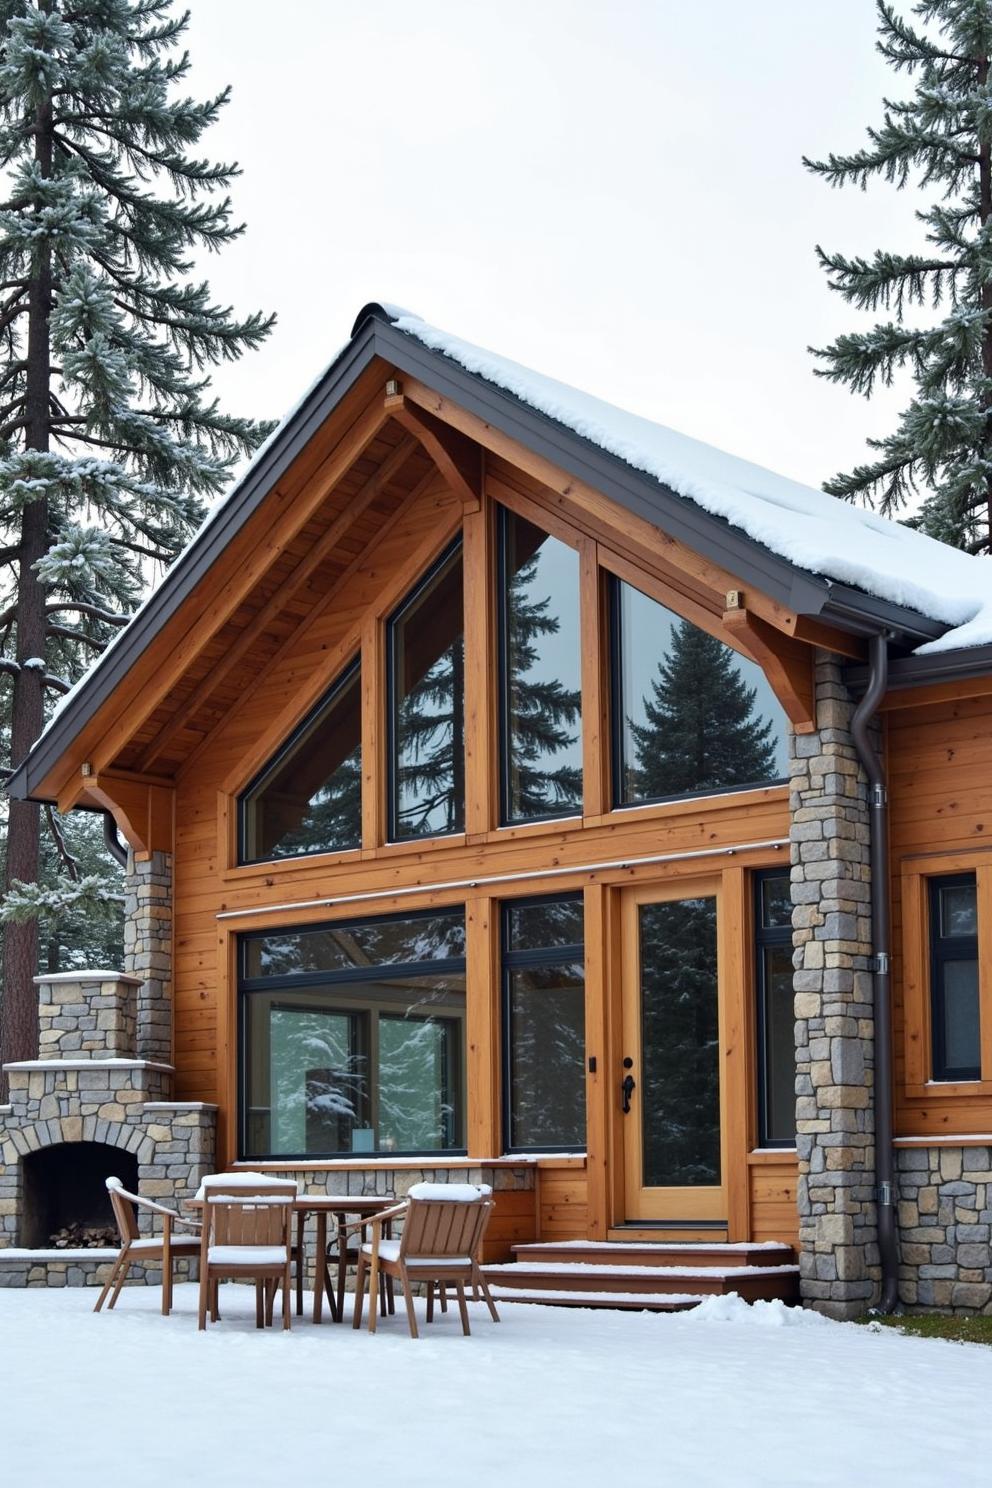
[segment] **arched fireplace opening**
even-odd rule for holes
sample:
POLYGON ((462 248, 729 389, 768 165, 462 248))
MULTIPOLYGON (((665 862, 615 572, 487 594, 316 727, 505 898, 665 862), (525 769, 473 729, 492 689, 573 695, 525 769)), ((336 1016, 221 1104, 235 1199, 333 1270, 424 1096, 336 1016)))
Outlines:
POLYGON ((138 1189, 138 1163, 135 1154, 101 1142, 71 1142, 49 1146, 26 1155, 22 1161, 23 1198, 19 1244, 28 1248, 47 1249, 57 1245, 76 1247, 91 1244, 115 1244, 117 1232, 104 1180, 115 1175, 132 1193, 138 1189), (106 1235, 89 1233, 107 1231, 106 1235))

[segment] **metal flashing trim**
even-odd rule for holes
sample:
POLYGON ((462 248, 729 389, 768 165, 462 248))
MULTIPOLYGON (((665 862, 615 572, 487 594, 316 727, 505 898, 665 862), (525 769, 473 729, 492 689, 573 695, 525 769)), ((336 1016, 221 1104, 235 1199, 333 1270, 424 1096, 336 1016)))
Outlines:
POLYGON ((358 903, 404 898, 440 891, 457 891, 504 884, 546 880, 604 871, 621 870, 668 863, 737 855, 758 850, 780 850, 788 845, 788 839, 776 838, 723 846, 584 863, 425 883, 240 909, 219 911, 214 915, 217 921, 252 919, 257 916, 358 903))
MULTIPOLYGON (((889 670, 889 690, 898 690, 921 687, 947 681, 969 680, 992 676, 992 643, 978 646, 908 656, 891 660, 889 670)), ((855 693, 862 692, 867 685, 868 669, 860 665, 849 667, 846 672, 848 684, 855 693)))

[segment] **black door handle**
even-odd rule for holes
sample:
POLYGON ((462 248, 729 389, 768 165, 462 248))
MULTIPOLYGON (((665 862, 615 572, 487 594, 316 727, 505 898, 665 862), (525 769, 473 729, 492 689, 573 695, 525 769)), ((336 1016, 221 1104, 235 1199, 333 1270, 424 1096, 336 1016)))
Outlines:
POLYGON ((628 1073, 623 1080, 621 1085, 622 1101, 622 1109, 624 1114, 628 1114, 631 1108, 630 1099, 632 1093, 635 1088, 635 1082, 633 1076, 628 1073))

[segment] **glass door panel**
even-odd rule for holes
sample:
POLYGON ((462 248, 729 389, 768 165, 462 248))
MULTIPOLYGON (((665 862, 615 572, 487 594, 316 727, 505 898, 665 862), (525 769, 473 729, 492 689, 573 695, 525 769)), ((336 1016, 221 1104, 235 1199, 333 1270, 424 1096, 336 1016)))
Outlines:
POLYGON ((624 1034, 622 1088, 627 1222, 652 1220, 693 1221, 725 1218, 721 1105, 721 1018, 717 888, 707 883, 691 894, 680 888, 631 891, 624 902, 624 1034))

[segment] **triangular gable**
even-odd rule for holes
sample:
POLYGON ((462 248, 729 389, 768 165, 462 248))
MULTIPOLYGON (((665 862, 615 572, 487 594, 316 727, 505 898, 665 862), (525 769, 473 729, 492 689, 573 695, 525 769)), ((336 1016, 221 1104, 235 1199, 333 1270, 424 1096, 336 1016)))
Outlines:
MULTIPOLYGON (((451 337, 400 311, 372 304, 359 313, 350 342, 277 430, 148 600, 62 704, 28 757, 10 779, 11 795, 31 796, 141 658, 146 649, 184 605, 349 394, 381 364, 395 369, 431 394, 416 414, 422 439, 431 440, 432 413, 459 409, 580 481, 793 612, 859 636, 888 630, 907 650, 946 636, 951 623, 968 619, 981 603, 961 596, 982 591, 985 564, 887 522, 627 414, 451 337), (948 555, 956 582, 930 596, 904 581, 900 593, 928 606, 927 614, 880 594, 870 594, 826 573, 814 573, 779 548, 805 552, 795 534, 798 527, 808 548, 829 514, 842 527, 855 523, 842 547, 864 549, 866 530, 897 541, 907 554, 923 544, 935 573, 948 555), (748 519, 748 502, 762 517, 752 523, 765 541, 735 524, 748 519), (780 541, 768 518, 778 502, 786 532, 780 541), (702 474, 685 473, 695 460, 702 474)), ((456 457, 450 473, 459 480, 456 457)))

